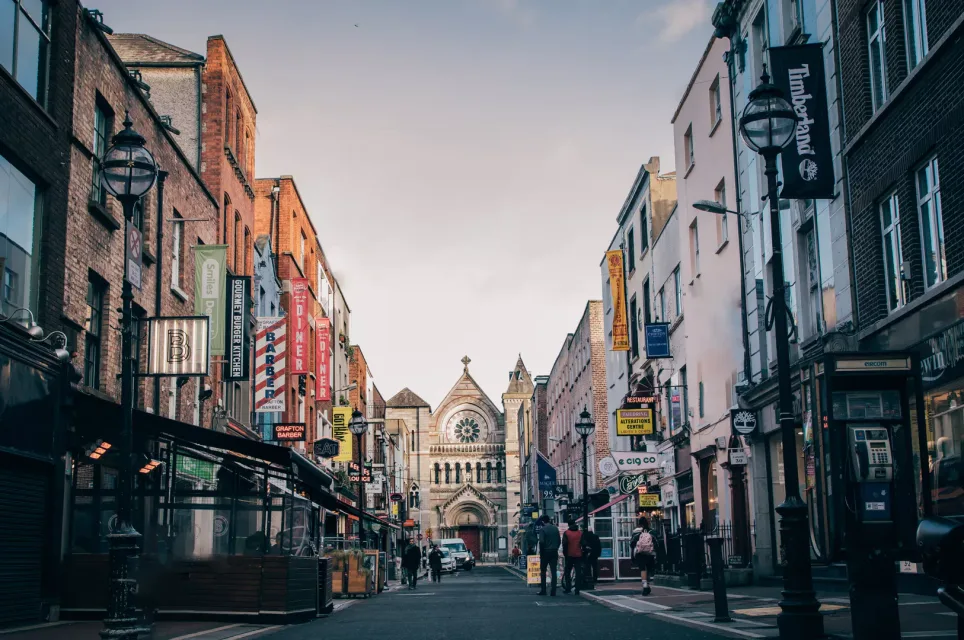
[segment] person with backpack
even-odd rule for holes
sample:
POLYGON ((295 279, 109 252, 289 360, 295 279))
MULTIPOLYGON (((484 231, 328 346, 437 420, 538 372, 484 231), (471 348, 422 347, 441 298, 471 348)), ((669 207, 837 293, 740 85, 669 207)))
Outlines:
POLYGON ((655 540, 651 532, 647 518, 641 516, 638 521, 638 526, 633 530, 630 543, 635 564, 641 568, 642 592, 643 596, 650 595, 649 575, 655 572, 655 540))
POLYGON ((601 539, 592 529, 588 528, 583 531, 582 539, 583 565, 584 588, 588 590, 593 590, 598 579, 599 572, 598 561, 602 551, 601 539))
POLYGON ((564 558, 563 589, 566 594, 573 588, 575 595, 579 594, 582 581, 582 563, 583 559, 582 544, 582 534, 575 520, 570 520, 568 530, 563 534, 562 547, 564 558))

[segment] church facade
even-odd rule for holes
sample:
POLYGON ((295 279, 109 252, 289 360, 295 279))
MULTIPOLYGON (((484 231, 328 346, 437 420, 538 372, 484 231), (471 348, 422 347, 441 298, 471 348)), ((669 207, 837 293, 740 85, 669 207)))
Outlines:
POLYGON ((431 539, 462 538, 479 561, 484 554, 507 558, 509 543, 509 523, 517 520, 519 496, 518 459, 518 433, 515 426, 518 403, 532 388, 531 378, 520 357, 510 376, 509 387, 503 397, 504 407, 497 406, 481 388, 469 373, 469 360, 463 359, 463 374, 434 410, 423 400, 406 387, 387 402, 386 419, 404 420, 412 435, 408 455, 409 494, 419 496, 413 505, 410 501, 409 518, 417 523, 424 536, 431 539), (511 429, 507 429, 506 413, 511 411, 511 429))

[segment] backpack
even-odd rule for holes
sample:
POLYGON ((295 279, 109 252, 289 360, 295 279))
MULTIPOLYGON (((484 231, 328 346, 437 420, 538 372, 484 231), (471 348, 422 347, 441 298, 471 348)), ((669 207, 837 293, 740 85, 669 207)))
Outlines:
POLYGON ((633 548, 636 554, 655 555, 654 542, 654 538, 650 532, 644 530, 639 535, 633 548))

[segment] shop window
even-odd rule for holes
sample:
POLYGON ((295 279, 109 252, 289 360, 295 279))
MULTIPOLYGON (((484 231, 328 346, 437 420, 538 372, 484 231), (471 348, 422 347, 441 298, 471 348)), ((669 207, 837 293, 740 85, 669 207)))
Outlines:
POLYGON ((947 275, 939 173, 938 161, 936 157, 929 159, 916 173, 918 211, 922 244, 925 288, 930 288, 945 280, 947 275))
POLYGON ((41 104, 45 104, 47 84, 48 59, 51 37, 49 4, 47 0, 8 0, 0 4, 0 42, 3 46, 0 50, 0 66, 7 70, 28 93, 41 104))
POLYGON ((893 193, 880 204, 880 213, 882 236, 885 287, 887 298, 888 312, 894 312, 905 304, 904 284, 901 277, 902 267, 902 250, 900 230, 900 224, 899 203, 897 194, 893 193))
POLYGON ((929 51, 926 20, 926 0, 904 0, 904 22, 906 39, 908 70, 913 70, 923 59, 929 51))
POLYGON ((930 394, 925 398, 928 434, 928 440, 933 443, 929 456, 932 502, 934 515, 947 516, 953 515, 958 516, 964 515, 964 389, 959 387, 930 394))
POLYGON ((100 376, 102 349, 103 304, 106 291, 106 283, 96 274, 91 273, 88 280, 87 303, 87 317, 85 323, 85 328, 84 385, 96 389, 100 389, 100 376))
POLYGON ((887 79, 886 36, 883 0, 875 0, 867 13, 866 19, 869 54, 869 68, 872 110, 875 112, 882 107, 888 96, 887 79))
POLYGON ((39 288, 39 268, 42 212, 42 201, 40 192, 34 183, 18 170, 4 157, 0 154, 0 271, 3 275, 3 286, 0 313, 5 316, 15 315, 16 320, 26 322, 28 314, 22 312, 17 315, 16 310, 22 308, 37 312, 39 288))

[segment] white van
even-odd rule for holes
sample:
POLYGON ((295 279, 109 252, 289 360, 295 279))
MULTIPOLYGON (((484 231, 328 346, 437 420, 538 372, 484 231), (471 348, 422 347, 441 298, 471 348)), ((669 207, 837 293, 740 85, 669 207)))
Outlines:
POLYGON ((454 538, 450 539, 443 539, 438 542, 439 548, 449 550, 455 559, 457 569, 471 570, 475 565, 475 559, 472 553, 466 546, 464 542, 461 538, 454 538))

